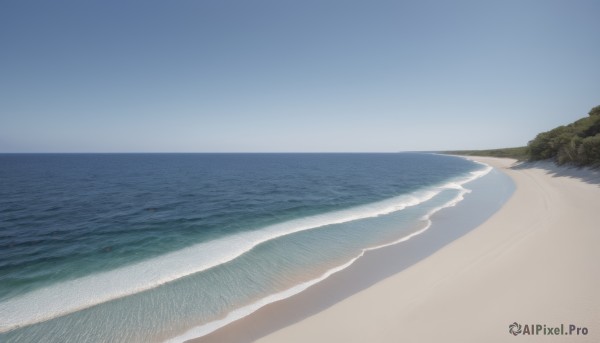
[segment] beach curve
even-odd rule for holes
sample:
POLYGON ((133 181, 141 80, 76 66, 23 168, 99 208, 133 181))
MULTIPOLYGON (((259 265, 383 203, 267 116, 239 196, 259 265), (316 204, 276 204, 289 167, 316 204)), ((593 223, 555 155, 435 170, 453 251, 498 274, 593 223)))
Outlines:
MULTIPOLYGON (((600 253, 596 247, 600 239, 600 230, 596 230, 600 217, 597 204, 600 199, 600 188, 597 181, 584 171, 573 177, 568 171, 552 172, 537 165, 515 165, 515 160, 481 157, 474 160, 489 164, 509 175, 515 182, 517 189, 509 201, 485 223, 425 259, 402 271, 321 311, 258 339, 262 343, 284 342, 328 341, 332 342, 465 341, 504 342, 512 338, 508 327, 513 323, 554 326, 573 325, 587 328, 587 334, 576 337, 578 342, 596 342, 600 336, 600 298, 596 291, 600 286, 600 271, 595 266, 600 257, 600 253)), ((555 341, 560 338, 541 335, 525 336, 527 341, 555 341)))

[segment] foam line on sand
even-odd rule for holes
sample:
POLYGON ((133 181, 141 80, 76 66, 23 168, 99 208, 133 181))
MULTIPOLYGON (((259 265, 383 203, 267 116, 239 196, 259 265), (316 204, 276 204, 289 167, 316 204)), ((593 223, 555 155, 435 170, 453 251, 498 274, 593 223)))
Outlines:
POLYGON ((288 342, 505 342, 517 339, 509 333, 509 325, 515 322, 521 325, 545 325, 549 327, 574 325, 587 328, 587 335, 555 337, 540 334, 520 337, 529 342, 600 342, 600 269, 597 264, 600 259, 600 185, 593 171, 571 171, 547 165, 515 165, 515 160, 478 157, 472 159, 489 164, 509 175, 516 183, 516 190, 510 200, 482 225, 407 269, 343 300, 324 310, 259 339, 260 343, 288 342))

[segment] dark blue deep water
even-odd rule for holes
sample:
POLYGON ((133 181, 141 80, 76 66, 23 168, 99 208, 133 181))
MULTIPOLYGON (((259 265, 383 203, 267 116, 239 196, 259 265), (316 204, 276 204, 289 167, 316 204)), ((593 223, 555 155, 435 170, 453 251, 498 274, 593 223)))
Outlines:
POLYGON ((365 248, 397 239, 423 226, 423 218, 435 208, 452 201, 461 191, 451 183, 460 184, 485 167, 460 158, 430 154, 400 153, 396 154, 0 154, 0 340, 57 342, 67 337, 67 341, 121 341, 126 342, 164 340, 191 328, 223 317, 233 310, 321 275, 324 271, 347 262, 365 248), (157 302, 196 304, 187 308, 156 310, 157 302), (151 311, 154 318, 138 318, 151 311), (93 325, 102 322, 102 330, 93 325), (99 285, 97 291, 88 285, 99 285))

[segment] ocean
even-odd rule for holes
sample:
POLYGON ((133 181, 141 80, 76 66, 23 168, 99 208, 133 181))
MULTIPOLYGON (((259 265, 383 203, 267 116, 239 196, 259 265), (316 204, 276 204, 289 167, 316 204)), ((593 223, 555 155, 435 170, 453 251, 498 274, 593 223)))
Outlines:
POLYGON ((176 342, 206 334, 271 302, 291 296, 349 266, 367 250, 405 242, 427 230, 435 213, 460 202, 469 192, 469 183, 488 174, 492 168, 459 157, 420 153, 391 153, 387 154, 0 154, 0 342, 176 342))

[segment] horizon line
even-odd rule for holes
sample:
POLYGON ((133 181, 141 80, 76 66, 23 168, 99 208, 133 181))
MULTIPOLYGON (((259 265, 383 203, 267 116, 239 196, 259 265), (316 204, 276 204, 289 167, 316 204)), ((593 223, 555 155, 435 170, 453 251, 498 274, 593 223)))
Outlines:
MULTIPOLYGON (((445 151, 450 151, 448 150, 408 150, 404 151, 311 151, 284 151, 280 152, 274 151, 258 151, 254 152, 232 151, 217 152, 217 151, 209 152, 179 152, 175 151, 171 152, 151 152, 153 151, 145 152, 128 151, 118 152, 65 152, 0 152, 0 154, 371 154, 375 153, 382 154, 407 153, 429 153, 445 151)), ((452 151, 458 151, 457 149, 452 151)))

